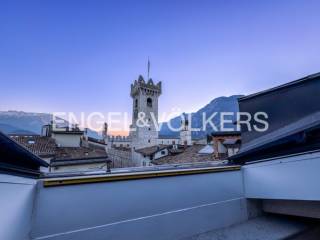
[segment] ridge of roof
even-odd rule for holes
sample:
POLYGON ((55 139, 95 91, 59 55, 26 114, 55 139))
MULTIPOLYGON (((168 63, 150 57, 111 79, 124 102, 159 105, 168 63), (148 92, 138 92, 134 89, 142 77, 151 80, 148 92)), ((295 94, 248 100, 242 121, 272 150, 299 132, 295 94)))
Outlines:
POLYGON ((320 77, 320 72, 312 74, 311 74, 293 81, 274 87, 264 90, 261 91, 256 93, 250 94, 246 96, 240 97, 238 100, 239 102, 242 101, 249 99, 254 98, 258 96, 264 95, 278 90, 293 86, 299 84, 300 84, 306 81, 312 80, 318 77, 320 77))

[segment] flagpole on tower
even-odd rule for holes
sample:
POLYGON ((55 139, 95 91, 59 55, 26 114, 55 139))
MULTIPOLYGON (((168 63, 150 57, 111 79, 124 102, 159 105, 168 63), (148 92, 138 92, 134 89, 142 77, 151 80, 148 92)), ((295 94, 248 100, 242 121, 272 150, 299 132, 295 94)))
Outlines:
POLYGON ((148 69, 147 80, 151 79, 150 78, 150 61, 148 56, 148 60, 147 71, 148 69))

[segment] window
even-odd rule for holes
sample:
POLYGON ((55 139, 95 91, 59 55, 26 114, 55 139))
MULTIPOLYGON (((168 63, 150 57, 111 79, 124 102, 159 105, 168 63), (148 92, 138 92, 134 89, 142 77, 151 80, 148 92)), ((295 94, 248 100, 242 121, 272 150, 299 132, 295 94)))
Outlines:
POLYGON ((148 142, 149 143, 152 141, 149 139, 148 142))
POLYGON ((165 155, 167 153, 164 151, 165 150, 161 151, 161 155, 165 155))
POLYGON ((147 105, 148 107, 152 107, 152 99, 151 98, 147 98, 147 105))
POLYGON ((135 99, 135 108, 138 108, 138 99, 135 99))
POLYGON ((149 131, 151 131, 151 128, 148 128, 149 131))

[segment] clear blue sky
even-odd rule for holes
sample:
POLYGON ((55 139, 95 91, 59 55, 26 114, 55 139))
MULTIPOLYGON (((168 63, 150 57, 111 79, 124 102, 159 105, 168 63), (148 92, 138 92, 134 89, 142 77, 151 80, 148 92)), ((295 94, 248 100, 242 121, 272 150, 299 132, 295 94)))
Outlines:
POLYGON ((98 111, 131 111, 130 84, 140 74, 146 73, 148 55, 151 60, 151 75, 155 81, 161 80, 163 84, 163 94, 160 101, 160 111, 169 111, 173 108, 179 108, 187 112, 196 110, 218 96, 237 94, 248 94, 261 90, 320 71, 320 2, 304 0, 272 1, 216 1, 160 0, 141 1, 77 0, 5 1, 1 0, 0 5, 0 81, 1 85, 0 110, 18 110, 40 112, 65 111, 85 112, 98 111))

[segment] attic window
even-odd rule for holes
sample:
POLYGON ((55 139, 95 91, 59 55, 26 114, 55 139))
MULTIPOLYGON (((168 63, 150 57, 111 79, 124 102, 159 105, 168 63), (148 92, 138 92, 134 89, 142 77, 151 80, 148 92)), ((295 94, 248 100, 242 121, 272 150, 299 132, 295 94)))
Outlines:
POLYGON ((152 107, 152 99, 151 98, 147 98, 147 105, 148 107, 152 107))

